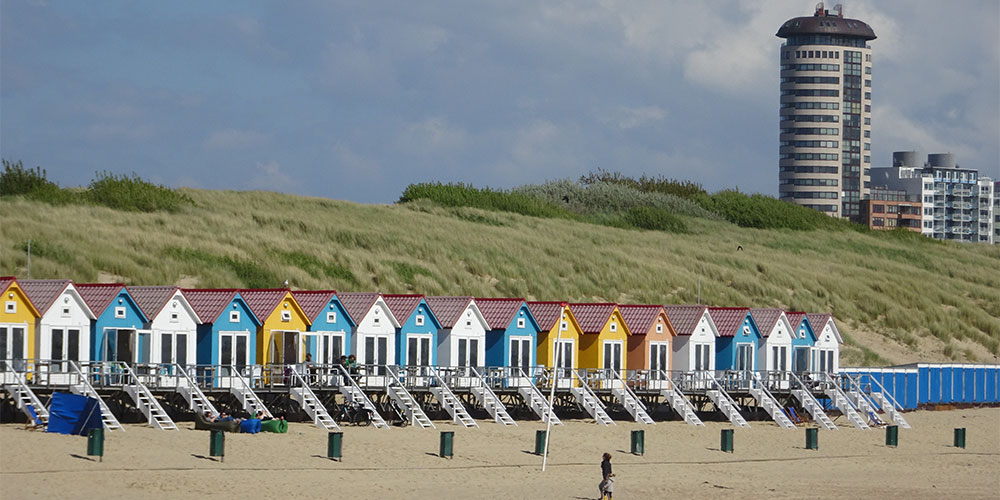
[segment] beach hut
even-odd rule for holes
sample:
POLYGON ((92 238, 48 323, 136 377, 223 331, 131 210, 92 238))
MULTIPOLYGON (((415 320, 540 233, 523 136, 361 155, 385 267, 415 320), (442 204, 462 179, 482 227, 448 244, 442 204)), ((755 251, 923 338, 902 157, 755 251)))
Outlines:
MULTIPOLYGON (((49 371, 56 373, 69 371, 67 364, 58 361, 73 361, 79 364, 90 362, 90 333, 91 321, 96 318, 70 280, 57 279, 55 280, 22 280, 18 282, 32 303, 42 316, 35 323, 36 338, 35 357, 41 360, 53 360, 53 365, 49 371)), ((61 375, 53 375, 52 382, 61 384, 66 378, 61 375)))
POLYGON ((568 305, 579 323, 582 331, 579 351, 581 368, 614 370, 620 375, 626 368, 625 349, 629 335, 629 331, 615 303, 572 303, 568 305))
POLYGON ((816 335, 816 339, 812 354, 812 371, 835 373, 839 372, 839 347, 844 342, 831 314, 811 313, 806 316, 816 335))
POLYGON ((756 366, 762 371, 785 372, 792 368, 792 337, 796 332, 783 310, 775 308, 751 308, 751 314, 761 334, 761 337, 757 346, 757 355, 756 366))
POLYGON ((377 374, 385 374, 382 365, 396 365, 396 332, 401 326, 388 307, 385 301, 378 293, 362 292, 340 293, 338 297, 355 325, 350 341, 350 352, 356 354, 358 365, 373 365, 377 374))
POLYGON ((240 293, 253 313, 260 322, 257 332, 257 362, 263 364, 281 364, 288 365, 302 363, 305 359, 304 337, 303 333, 307 331, 311 323, 308 317, 295 300, 288 288, 277 289, 254 289, 242 290, 240 293))
MULTIPOLYGON (((0 317, 0 360, 0 371, 6 372, 9 368, 2 360, 12 360, 14 370, 21 372, 25 371, 29 368, 26 360, 32 358, 35 351, 35 343, 36 322, 42 316, 14 277, 0 277, 0 293, 2 293, 3 311, 0 317)), ((7 382, 6 375, 3 381, 7 382)))
MULTIPOLYGON (((261 324, 237 289, 182 289, 184 296, 201 322, 197 327, 196 340, 196 359, 198 364, 218 366, 218 375, 229 375, 232 368, 244 376, 251 376, 248 367, 255 363, 257 356, 256 334, 261 324)), ((221 384, 228 383, 228 378, 217 382, 221 384)))
POLYGON ((91 359, 98 361, 121 361, 129 363, 149 363, 151 359, 151 332, 143 329, 149 320, 136 303, 124 284, 76 284, 77 290, 96 318, 91 324, 90 335, 91 359))
POLYGON ((740 372, 756 371, 757 367, 756 358, 756 348, 762 337, 757 325, 752 316, 749 308, 741 307, 710 307, 709 312, 719 332, 719 336, 716 341, 716 370, 732 370, 740 372))
POLYGON ((183 367, 196 364, 197 328, 201 321, 179 288, 175 286, 131 286, 126 288, 148 320, 144 327, 151 332, 151 348, 150 363, 175 363, 183 367))
POLYGON ((665 305, 664 309, 677 334, 673 343, 673 352, 672 367, 674 371, 688 372, 695 371, 715 371, 715 359, 716 339, 719 333, 706 305, 665 305))
POLYGON ((483 367, 485 363, 485 346, 487 323, 483 315, 472 297, 468 296, 453 297, 439 296, 426 298, 427 303, 442 326, 438 342, 438 363, 443 366, 472 367, 483 367))
POLYGON ((302 334, 305 339, 305 345, 307 353, 311 354, 314 363, 321 365, 333 365, 339 363, 341 355, 346 356, 350 354, 350 336, 355 325, 334 290, 324 291, 292 291, 292 295, 306 315, 310 323, 308 331, 302 334))
POLYGON ((617 305, 630 334, 627 347, 627 363, 630 370, 647 370, 651 379, 658 380, 665 378, 671 369, 671 343, 676 334, 675 330, 661 305, 617 305))
POLYGON ((816 336, 805 312, 786 312, 786 316, 793 330, 792 339, 792 359, 791 366, 792 370, 799 373, 812 371, 812 350, 816 341, 816 336))
POLYGON ((383 294, 382 296, 392 315, 396 318, 400 325, 396 332, 397 358, 398 364, 409 366, 437 366, 438 331, 442 328, 439 321, 430 308, 422 295, 408 294, 383 294))
POLYGON ((537 339, 537 352, 536 363, 558 369, 559 387, 569 387, 572 382, 572 376, 570 372, 576 370, 579 366, 578 346, 582 335, 582 329, 566 302, 554 302, 528 301, 528 306, 540 329, 537 339))
POLYGON ((540 328, 523 298, 475 298, 476 303, 486 320, 488 327, 486 334, 486 365, 498 367, 520 367, 527 375, 536 363, 537 340, 540 328))

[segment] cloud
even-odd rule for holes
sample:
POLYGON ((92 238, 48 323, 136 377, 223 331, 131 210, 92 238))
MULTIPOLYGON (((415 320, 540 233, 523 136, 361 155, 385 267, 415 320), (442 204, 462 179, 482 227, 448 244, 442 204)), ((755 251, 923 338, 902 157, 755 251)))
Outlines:
POLYGON ((648 106, 632 107, 620 106, 616 108, 609 113, 609 120, 619 128, 625 130, 643 126, 655 122, 662 121, 666 116, 666 112, 660 107, 652 104, 648 106))
POLYGON ((292 177, 284 171, 278 162, 272 160, 266 163, 259 162, 255 165, 254 174, 250 180, 250 187, 254 189, 282 192, 295 192, 295 188, 301 187, 294 182, 292 177))
POLYGON ((261 146, 267 144, 269 138, 265 134, 251 130, 224 129, 212 132, 205 140, 203 145, 206 149, 217 150, 242 149, 261 146))
POLYGON ((405 151, 425 155, 451 152, 462 148, 467 143, 467 134, 465 130, 451 125, 446 118, 438 116, 428 118, 419 122, 408 125, 399 137, 398 143, 400 148, 405 151))

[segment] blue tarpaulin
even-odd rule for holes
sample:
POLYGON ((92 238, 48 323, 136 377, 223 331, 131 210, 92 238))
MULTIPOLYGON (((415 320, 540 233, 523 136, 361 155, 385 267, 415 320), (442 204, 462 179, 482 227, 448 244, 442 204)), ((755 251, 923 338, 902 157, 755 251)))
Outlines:
POLYGON ((54 392, 49 409, 49 419, 46 431, 50 432, 75 435, 86 435, 89 429, 103 427, 99 401, 93 398, 69 393, 54 392))

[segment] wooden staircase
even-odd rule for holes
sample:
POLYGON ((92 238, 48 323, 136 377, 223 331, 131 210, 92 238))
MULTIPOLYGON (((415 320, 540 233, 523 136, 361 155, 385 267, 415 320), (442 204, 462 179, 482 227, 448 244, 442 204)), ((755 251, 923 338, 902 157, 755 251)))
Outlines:
POLYGON ((110 409, 94 388, 75 362, 71 361, 68 362, 73 374, 76 378, 76 383, 70 385, 71 392, 98 400, 100 406, 103 425, 108 431, 119 430, 124 432, 124 428, 110 409))
POLYGON ((308 385, 305 379, 298 372, 294 365, 291 369, 292 379, 294 384, 289 390, 292 397, 310 417, 315 425, 329 431, 338 431, 341 429, 319 399, 308 385))
POLYGON ((433 423, 402 383, 398 374, 394 368, 390 366, 384 367, 390 375, 386 388, 386 392, 392 402, 397 408, 411 423, 424 429, 429 428, 436 428, 433 423))
POLYGON ((589 386, 580 377, 574 370, 573 375, 573 380, 579 382, 578 386, 571 387, 570 391, 577 401, 595 420, 598 424, 606 426, 611 425, 616 425, 607 413, 605 406, 589 386))
POLYGON ((495 422, 508 426, 512 425, 516 427, 518 425, 509 414, 506 408, 481 375, 475 368, 471 368, 479 383, 478 385, 473 385, 470 389, 471 392, 495 422))
POLYGON ((612 387, 612 394, 633 418, 637 422, 644 424, 651 425, 655 424, 653 420, 649 415, 645 406, 635 393, 630 389, 626 382, 617 371, 612 371, 615 377, 615 382, 621 382, 621 387, 612 387))
POLYGON ((4 388, 15 400, 18 408, 28 417, 29 421, 37 425, 47 425, 49 418, 49 414, 48 410, 27 384, 23 374, 9 368, 8 373, 13 374, 14 383, 4 384, 4 388))
POLYGON ((792 382, 791 394, 800 402, 802 406, 813 418, 818 425, 827 430, 838 430, 838 428, 824 411, 819 403, 812 394, 811 390, 794 373, 790 373, 792 382))
POLYGON ((228 366, 230 375, 225 376, 230 379, 229 388, 230 393, 234 395, 245 411, 252 415, 256 415, 257 411, 262 411, 265 417, 273 418, 273 415, 252 389, 250 384, 239 372, 234 365, 228 366))
POLYGON ((722 412, 730 421, 735 427, 749 428, 750 426, 739 411, 739 407, 731 397, 717 381, 713 379, 714 387, 706 391, 706 394, 720 412, 722 412))
POLYGON ((454 423, 460 424, 467 428, 472 427, 479 427, 477 422, 471 417, 464 406, 451 390, 445 382, 432 367, 428 367, 438 385, 430 387, 430 391, 442 406, 452 417, 454 423))
POLYGON ((123 362, 112 362, 112 369, 118 369, 127 381, 122 388, 133 400, 139 409, 147 418, 149 425, 161 430, 178 430, 176 425, 169 416, 149 389, 141 383, 129 366, 123 362))
POLYGON ((790 429, 796 428, 795 424, 789 419, 781 405, 765 386, 757 373, 755 373, 749 389, 750 393, 758 403, 771 417, 781 428, 790 429))

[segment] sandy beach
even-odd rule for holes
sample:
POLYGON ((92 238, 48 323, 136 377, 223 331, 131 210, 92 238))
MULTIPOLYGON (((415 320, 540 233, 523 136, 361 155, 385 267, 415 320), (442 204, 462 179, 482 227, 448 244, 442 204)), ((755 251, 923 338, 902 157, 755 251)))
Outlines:
POLYGON ((86 457, 86 438, 24 430, 20 425, 0 425, 0 496, 4 499, 39 498, 350 498, 354 499, 431 498, 440 499, 503 498, 597 499, 601 452, 610 451, 617 479, 615 499, 681 498, 939 498, 944 495, 964 498, 1000 498, 1000 408, 906 413, 913 429, 900 429, 898 449, 884 446, 884 430, 860 431, 844 427, 837 431, 819 431, 819 451, 805 450, 803 429, 783 430, 768 422, 751 422, 752 428, 735 431, 735 453, 720 452, 720 430, 731 426, 713 421, 698 429, 679 422, 659 422, 651 427, 624 422, 608 429, 586 421, 571 421, 553 430, 548 471, 541 472, 541 457, 532 454, 535 430, 545 428, 540 422, 521 422, 514 429, 483 421, 478 429, 465 429, 440 421, 435 431, 409 427, 386 430, 345 427, 343 462, 325 459, 327 433, 309 424, 291 424, 288 434, 227 434, 225 462, 209 458, 209 432, 195 431, 191 422, 182 423, 179 432, 165 432, 138 425, 108 435, 103 463, 86 457), (437 457, 440 430, 455 430, 454 460, 437 457), (645 428, 645 456, 628 454, 630 430, 645 428), (954 427, 967 427, 967 449, 952 448, 954 427))

